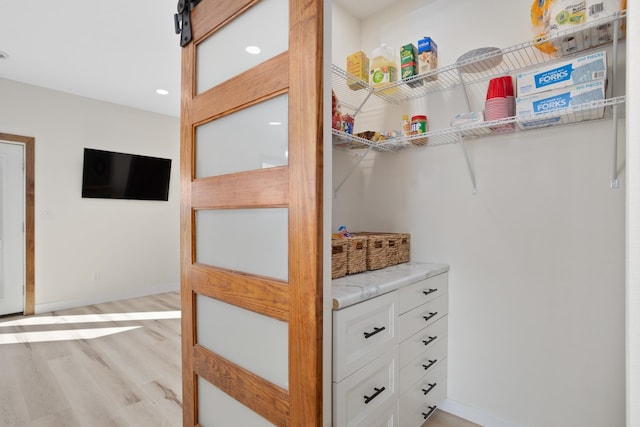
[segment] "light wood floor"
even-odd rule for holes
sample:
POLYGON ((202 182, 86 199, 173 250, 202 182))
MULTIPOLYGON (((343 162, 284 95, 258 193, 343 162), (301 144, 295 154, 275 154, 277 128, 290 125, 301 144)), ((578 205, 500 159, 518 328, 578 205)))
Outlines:
POLYGON ((40 427, 111 426, 133 427, 158 426, 182 426, 180 329, 179 296, 177 292, 96 305, 53 313, 55 324, 40 324, 52 319, 51 315, 5 318, 0 319, 0 415, 0 426, 40 427), (150 313, 151 320, 135 320, 140 316, 135 313, 150 313), (97 338, 88 338, 97 331, 110 334, 97 338), (23 341, 15 344, 5 342, 16 339, 23 341))
MULTIPOLYGON (((27 317, 0 318, 0 427, 163 427, 178 427, 182 426, 179 292, 173 292, 27 317), (94 337, 98 332, 105 336, 94 337)), ((477 425, 437 410, 423 427, 477 427, 477 425)))
POLYGON ((436 410, 430 418, 424 423, 422 427, 481 427, 479 425, 440 410, 436 410))

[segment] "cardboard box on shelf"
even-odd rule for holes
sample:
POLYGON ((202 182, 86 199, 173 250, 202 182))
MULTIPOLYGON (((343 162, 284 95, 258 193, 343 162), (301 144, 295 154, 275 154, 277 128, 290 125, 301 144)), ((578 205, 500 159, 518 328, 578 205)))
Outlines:
MULTIPOLYGON (((369 59, 365 53, 361 51, 359 51, 352 54, 347 57, 347 73, 354 76, 358 79, 364 81, 365 83, 369 81, 369 59)), ((363 84, 352 78, 347 77, 347 85, 353 90, 358 90, 365 87, 363 84)))
MULTIPOLYGON (((423 74, 438 68, 438 47, 434 40, 430 37, 424 37, 418 41, 417 49, 418 57, 418 69, 421 74, 423 74)), ((431 81, 437 79, 437 75, 432 75, 424 80, 431 81)))
MULTIPOLYGON (((524 130, 551 126, 562 123, 562 115, 569 112, 563 111, 582 104, 588 104, 594 101, 600 101, 605 99, 606 87, 606 80, 601 79, 581 84, 518 98, 516 100, 516 114, 520 129, 524 130), (553 115, 549 116, 549 113, 558 113, 553 115)), ((582 121, 602 118, 604 114, 604 107, 579 111, 571 121, 582 121)))
MULTIPOLYGON (((400 51, 401 69, 401 76, 402 80, 407 80, 419 74, 418 55, 416 46, 412 44, 408 44, 401 47, 400 51)), ((423 80, 416 80, 406 83, 411 87, 423 86, 423 80)))
POLYGON ((551 63, 544 66, 521 72, 516 75, 516 82, 517 96, 522 97, 550 90, 557 89, 601 79, 606 79, 607 75, 606 51, 600 51, 594 53, 578 57, 563 61, 551 63))

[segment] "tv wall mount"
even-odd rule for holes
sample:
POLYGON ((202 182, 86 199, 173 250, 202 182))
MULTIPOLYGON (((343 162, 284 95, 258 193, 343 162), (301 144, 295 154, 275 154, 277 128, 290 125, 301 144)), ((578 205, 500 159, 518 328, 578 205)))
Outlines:
POLYGON ((190 15, 193 8, 202 0, 179 0, 177 6, 177 12, 179 13, 174 14, 174 22, 176 34, 180 34, 180 46, 184 47, 192 40, 192 36, 190 15))

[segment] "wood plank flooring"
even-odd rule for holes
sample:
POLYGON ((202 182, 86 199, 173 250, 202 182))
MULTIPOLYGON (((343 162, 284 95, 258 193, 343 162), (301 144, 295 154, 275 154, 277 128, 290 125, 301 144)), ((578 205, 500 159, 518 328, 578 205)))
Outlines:
POLYGON ((440 410, 436 410, 430 418, 424 423, 422 427, 481 427, 479 425, 440 410))
MULTIPOLYGON (((182 423, 181 380, 180 299, 178 291, 162 294, 26 317, 21 316, 0 318, 0 427, 180 427, 182 423)), ((422 427, 478 427, 473 424, 442 411, 437 411, 422 427)))
POLYGON ((111 427, 180 426, 182 422, 179 293, 175 292, 26 317, 0 318, 0 427, 44 427, 107 426, 111 427), (106 335, 93 338, 98 333, 106 335))

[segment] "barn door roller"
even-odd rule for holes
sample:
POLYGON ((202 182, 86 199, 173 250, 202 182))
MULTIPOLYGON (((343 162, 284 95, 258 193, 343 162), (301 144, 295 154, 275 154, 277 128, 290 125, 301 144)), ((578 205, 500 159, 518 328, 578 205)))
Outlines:
POLYGON ((174 22, 176 34, 181 34, 180 39, 180 46, 183 47, 191 41, 192 37, 190 18, 191 10, 202 0, 179 0, 177 6, 177 12, 179 13, 174 14, 174 22))

